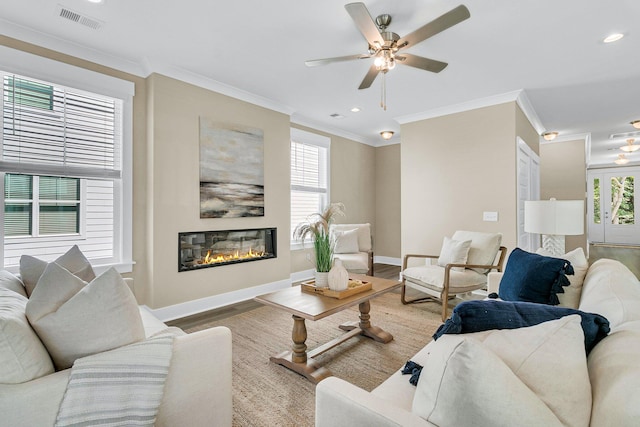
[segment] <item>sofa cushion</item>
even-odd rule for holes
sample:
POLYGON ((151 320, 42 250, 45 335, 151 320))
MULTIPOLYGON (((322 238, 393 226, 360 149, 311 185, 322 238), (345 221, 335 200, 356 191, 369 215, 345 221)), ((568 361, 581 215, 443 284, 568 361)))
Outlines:
POLYGON ((3 288, 11 290, 27 298, 26 290, 22 281, 17 277, 11 273, 5 270, 0 270, 0 288, 3 288))
POLYGON ((64 369, 70 367, 75 359, 139 341, 146 337, 140 314, 135 298, 117 271, 112 268, 103 273, 88 284, 57 264, 52 262, 46 268, 27 304, 26 311, 28 319, 49 352, 57 369, 64 369))
POLYGON ((544 256, 524 251, 516 247, 509 256, 503 277, 500 284, 499 295, 502 300, 509 301, 523 301, 554 305, 560 304, 556 293, 563 293, 563 286, 568 286, 569 282, 564 273, 573 274, 573 270, 569 262, 562 259, 544 256))
POLYGON ((351 230, 339 231, 335 231, 333 236, 334 240, 334 247, 333 252, 337 254, 351 253, 355 253, 359 252, 358 239, 358 232, 356 228, 351 230))
MULTIPOLYGON (((584 280, 589 267, 589 264, 582 248, 578 247, 576 249, 557 257, 569 261, 574 271, 574 275, 567 275, 570 284, 563 288, 564 293, 558 293, 559 305, 563 307, 578 309, 584 280)), ((541 248, 536 251, 537 254, 545 256, 553 256, 550 252, 541 248)))
MULTIPOLYGON (((492 265, 500 248, 502 238, 502 234, 498 233, 489 233, 469 231, 460 231, 453 233, 452 239, 461 241, 472 240, 468 256, 467 263, 475 265, 492 265)), ((477 268, 476 271, 481 274, 485 274, 490 270, 477 268)))
POLYGON ((591 425, 596 426, 636 426, 640 418, 640 369, 638 369, 638 360, 640 360, 640 321, 625 322, 598 345, 588 357, 588 368, 593 391, 593 399, 591 425))
MULTIPOLYGON (((467 263, 468 255, 471 243, 471 240, 461 241, 452 239, 448 237, 444 237, 440 254, 436 264, 444 268, 448 264, 463 264, 467 263)), ((451 270, 458 271, 464 271, 464 267, 452 267, 451 270)))
POLYGON ((44 346, 28 322, 25 313, 27 301, 26 297, 8 289, 0 287, 0 384, 14 384, 26 382, 54 372, 54 368, 51 359, 44 346))
MULTIPOLYGON (((95 274, 90 263, 80 250, 76 244, 67 251, 67 252, 56 259, 55 262, 84 281, 89 282, 95 278, 95 274)), ((20 271, 21 277, 26 289, 28 297, 30 296, 35 288, 40 277, 49 263, 28 255, 23 255, 20 259, 20 271)))
POLYGON ((607 259, 600 259, 592 264, 587 273, 584 283, 579 308, 584 311, 589 311, 603 315, 609 320, 612 332, 627 322, 640 320, 640 283, 633 273, 624 265, 618 261, 607 259))
POLYGON ((610 329, 608 320, 600 315, 563 307, 557 307, 534 303, 485 300, 463 301, 455 307, 450 318, 442 325, 438 329, 434 335, 434 339, 438 339, 444 334, 461 334, 496 329, 513 329, 532 326, 548 321, 576 314, 581 316, 581 325, 583 329, 585 350, 588 355, 595 345, 607 335, 610 329))
POLYGON ((512 330, 496 330, 481 335, 447 336, 435 343, 425 364, 414 396, 413 411, 437 425, 497 425, 525 425, 529 422, 539 425, 585 426, 589 423, 591 403, 591 392, 579 316, 574 315, 530 327, 512 330))

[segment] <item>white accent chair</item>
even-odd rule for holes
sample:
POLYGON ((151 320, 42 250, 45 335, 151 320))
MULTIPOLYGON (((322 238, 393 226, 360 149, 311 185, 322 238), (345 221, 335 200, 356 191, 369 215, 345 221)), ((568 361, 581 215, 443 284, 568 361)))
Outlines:
MULTIPOLYGON (((507 249, 501 245, 502 234, 467 231, 456 231, 450 240, 461 244, 469 241, 467 256, 457 261, 446 263, 441 262, 448 258, 444 250, 438 255, 407 254, 404 258, 402 270, 403 284, 401 291, 401 302, 405 304, 433 301, 438 301, 442 303, 442 321, 447 319, 448 300, 458 295, 485 288, 489 271, 494 270, 501 272, 507 249), (426 296, 408 300, 405 295, 407 287, 418 291, 426 296), (422 258, 426 259, 425 265, 408 267, 410 258, 422 258), (433 260, 441 260, 438 264, 433 264, 433 260), (495 261, 499 251, 499 259, 495 261)), ((447 246, 445 241, 443 249, 447 246)))
POLYGON ((334 253, 333 258, 341 260, 345 268, 350 272, 360 274, 373 275, 373 253, 371 231, 371 227, 369 223, 364 224, 331 224, 329 230, 331 242, 334 246, 334 253))

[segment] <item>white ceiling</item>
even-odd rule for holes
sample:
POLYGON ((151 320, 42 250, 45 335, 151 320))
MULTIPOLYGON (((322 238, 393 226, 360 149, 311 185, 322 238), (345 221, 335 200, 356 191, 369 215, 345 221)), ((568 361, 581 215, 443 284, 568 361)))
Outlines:
MULTIPOLYGON (((612 165, 625 139, 609 140, 609 134, 635 131, 628 122, 640 118, 640 36, 635 32, 640 11, 639 0, 464 0, 472 17, 406 51, 450 63, 439 75, 400 65, 387 74, 387 111, 380 109, 381 78, 365 91, 357 89, 370 64, 371 59, 337 63, 321 67, 306 68, 304 60, 365 53, 367 45, 343 6, 348 0, 301 1, 273 0, 214 1, 208 0, 105 0, 101 5, 82 0, 3 0, 0 4, 0 33, 142 76, 157 72, 208 87, 291 115, 293 121, 373 145, 381 145, 380 130, 400 131, 400 123, 410 117, 425 117, 470 106, 478 106, 497 99, 513 99, 521 90, 535 112, 532 117, 539 130, 558 130, 561 139, 591 134, 591 165, 612 165), (104 23, 98 30, 58 17, 59 5, 104 23), (601 39, 616 31, 626 36, 616 43, 604 44, 601 39), (361 107, 361 113, 351 113, 352 106, 361 107), (339 119, 329 117, 335 112, 346 117, 339 119)), ((402 37, 461 3, 442 0, 370 0, 365 3, 373 17, 386 12, 394 18, 389 29, 402 37)), ((640 165, 640 152, 628 156, 640 165)))

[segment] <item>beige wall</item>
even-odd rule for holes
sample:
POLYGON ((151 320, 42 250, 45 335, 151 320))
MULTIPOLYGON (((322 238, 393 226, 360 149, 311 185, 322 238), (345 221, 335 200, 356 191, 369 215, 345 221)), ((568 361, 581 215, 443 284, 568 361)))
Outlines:
POLYGON ((456 230, 462 229, 503 233, 503 246, 511 250, 515 247, 517 239, 516 226, 516 102, 498 105, 415 122, 402 125, 401 164, 401 195, 402 253, 439 254, 444 236, 450 236, 456 230), (499 222, 483 222, 483 211, 496 211, 499 215, 499 222))
POLYGON ((376 256, 396 258, 401 258, 401 199, 400 195, 401 183, 401 144, 396 144, 376 148, 375 169, 375 214, 376 232, 374 238, 376 256))
POLYGON ((290 133, 288 116, 157 74, 149 76, 149 111, 152 116, 152 137, 149 141, 150 159, 149 178, 152 203, 148 208, 147 221, 152 222, 149 249, 148 275, 153 283, 149 304, 155 308, 229 292, 253 286, 289 279, 290 251, 287 236, 289 227, 290 185, 289 162, 290 154, 290 133), (224 122, 254 127, 264 130, 265 217, 240 218, 200 219, 199 212, 199 121, 200 116, 224 122), (255 262, 178 273, 176 254, 178 232, 227 229, 256 228, 277 227, 279 233, 277 258, 255 262))
MULTIPOLYGON (((540 144, 541 184, 540 199, 548 199, 553 197, 559 200, 586 200, 586 152, 584 139, 549 143, 540 144)), ((587 239, 586 233, 580 236, 565 236, 565 247, 567 252, 581 246, 586 252, 587 239)))
MULTIPOLYGON (((330 194, 331 202, 342 202, 345 206, 345 217, 338 217, 335 223, 371 223, 374 236, 376 220, 375 215, 376 186, 375 182, 376 148, 303 126, 293 125, 293 127, 329 137, 331 141, 330 152, 330 194)), ((315 265, 308 259, 312 249, 291 251, 291 273, 313 269, 315 265)))

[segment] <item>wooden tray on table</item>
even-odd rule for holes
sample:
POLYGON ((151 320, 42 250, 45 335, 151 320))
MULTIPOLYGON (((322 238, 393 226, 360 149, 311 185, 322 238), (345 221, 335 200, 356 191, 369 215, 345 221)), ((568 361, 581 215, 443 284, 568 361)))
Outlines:
POLYGON ((372 289, 372 283, 367 281, 349 279, 349 286, 346 290, 340 291, 335 291, 325 287, 319 288, 315 286, 315 280, 306 281, 301 283, 301 288, 303 292, 312 293, 332 298, 341 299, 372 289))

